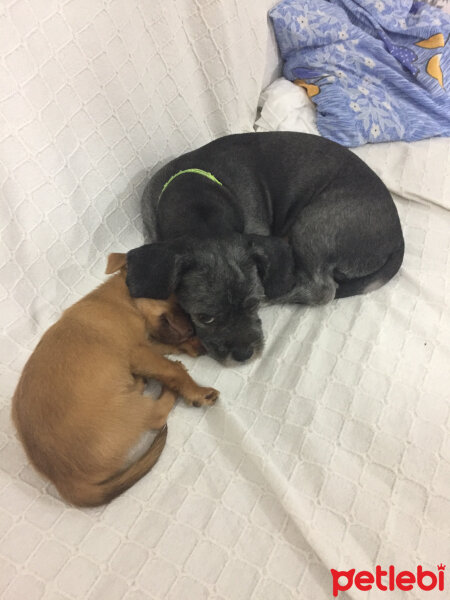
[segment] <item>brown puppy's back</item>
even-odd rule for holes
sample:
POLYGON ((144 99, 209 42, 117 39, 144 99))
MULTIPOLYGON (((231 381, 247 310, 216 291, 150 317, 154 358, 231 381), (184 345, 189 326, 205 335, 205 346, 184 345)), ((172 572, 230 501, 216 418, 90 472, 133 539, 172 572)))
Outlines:
MULTIPOLYGON (((40 472, 54 482, 62 495, 75 504, 94 505, 107 501, 134 483, 154 465, 163 449, 167 432, 160 432, 152 445, 142 457, 126 470, 122 470, 126 454, 142 432, 150 429, 143 416, 144 403, 156 402, 147 396, 142 396, 139 383, 130 371, 130 354, 135 345, 148 343, 147 322, 129 296, 122 273, 119 273, 64 312, 60 320, 46 332, 25 366, 13 398, 13 418, 29 458, 40 472)), ((167 303, 149 300, 149 312, 154 305, 155 325, 167 303)), ((168 400, 173 402, 175 394, 166 392, 171 396, 168 400)))
POLYGON ((167 436, 167 427, 165 424, 157 435, 148 449, 141 457, 127 468, 123 470, 103 481, 94 483, 84 480, 78 480, 68 479, 59 486, 60 493, 74 504, 81 506, 97 506, 109 502, 121 494, 133 485, 153 468, 160 456, 165 445, 167 436))

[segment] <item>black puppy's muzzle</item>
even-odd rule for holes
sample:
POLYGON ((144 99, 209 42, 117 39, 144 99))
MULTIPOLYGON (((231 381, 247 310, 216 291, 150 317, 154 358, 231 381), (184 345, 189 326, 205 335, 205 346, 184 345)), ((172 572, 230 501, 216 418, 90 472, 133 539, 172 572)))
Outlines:
POLYGON ((223 331, 218 330, 210 331, 206 331, 202 328, 196 327, 198 336, 208 353, 217 360, 221 361, 225 360, 229 357, 238 362, 245 362, 251 358, 262 349, 264 339, 260 320, 257 316, 252 319, 244 318, 238 325, 232 328, 228 328, 223 331))
POLYGON ((231 355, 232 359, 238 362, 244 362, 248 360, 261 349, 263 342, 262 340, 258 340, 254 343, 243 345, 221 345, 210 341, 202 340, 201 335, 200 338, 208 353, 219 361, 227 359, 231 355))
POLYGON ((250 359, 253 355, 254 351, 253 347, 249 346, 251 347, 237 347, 232 349, 231 351, 231 355, 233 359, 239 362, 244 362, 250 359))

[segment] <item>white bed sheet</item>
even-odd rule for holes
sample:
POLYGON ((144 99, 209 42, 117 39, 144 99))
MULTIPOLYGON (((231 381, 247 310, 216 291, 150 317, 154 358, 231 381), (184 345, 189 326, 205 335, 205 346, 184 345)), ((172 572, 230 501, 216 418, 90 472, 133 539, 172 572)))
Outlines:
MULTIPOLYGON (((441 205, 397 199, 407 244, 404 266, 393 282, 368 296, 343 300, 321 308, 275 307, 262 310, 266 342, 264 356, 246 365, 224 368, 207 357, 184 360, 197 380, 221 389, 221 401, 209 410, 193 410, 179 404, 170 416, 167 448, 152 473, 107 507, 85 511, 68 507, 29 465, 10 424, 10 398, 21 367, 43 331, 65 307, 100 281, 107 251, 124 249, 141 243, 138 198, 148 167, 222 133, 250 129, 266 66, 267 28, 260 1, 250 2, 244 12, 234 3, 179 1, 172 12, 171 3, 121 2, 69 2, 62 5, 42 0, 16 1, 2 14, 2 81, 0 104, 3 126, 0 148, 2 164, 0 319, 2 325, 0 439, 0 594, 3 600, 147 600, 323 600, 332 598, 330 569, 372 569, 378 564, 413 570, 418 563, 432 569, 449 558, 450 502, 449 378, 450 350, 450 215, 441 205)), ((351 591, 340 598, 384 598, 384 594, 351 591)), ((442 594, 410 592, 408 598, 442 598, 442 594)), ((434 164, 443 173, 448 155, 440 155, 434 164)), ((393 591, 389 598, 405 597, 393 591)))

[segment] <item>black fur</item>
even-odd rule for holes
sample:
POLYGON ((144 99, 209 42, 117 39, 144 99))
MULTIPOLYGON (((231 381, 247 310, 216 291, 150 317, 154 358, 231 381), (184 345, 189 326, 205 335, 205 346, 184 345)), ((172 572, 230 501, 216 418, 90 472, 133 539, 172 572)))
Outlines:
POLYGON ((129 252, 127 258, 127 284, 133 297, 167 298, 172 292, 176 292, 179 303, 190 316, 195 325, 197 334, 210 354, 221 360, 230 354, 237 360, 245 360, 262 347, 263 337, 258 311, 260 304, 264 299, 273 295, 277 282, 288 290, 286 283, 291 276, 290 286, 294 285, 293 272, 288 273, 293 263, 289 244, 276 238, 264 238, 232 234, 224 238, 202 239, 184 237, 176 240, 145 245, 129 252), (213 318, 212 323, 204 323, 205 317, 213 318), (271 244, 275 250, 270 253, 271 244))
POLYGON ((321 304, 334 298, 364 293, 384 284, 398 271, 403 259, 404 243, 397 211, 388 190, 374 172, 348 149, 321 137, 291 132, 270 132, 226 136, 172 161, 155 174, 145 190, 142 202, 144 223, 152 238, 160 241, 129 254, 129 284, 132 295, 161 296, 175 290, 183 308, 192 315, 200 337, 209 351, 219 358, 230 352, 238 359, 248 358, 262 343, 262 334, 257 315, 257 305, 264 298, 271 301, 321 304), (218 184, 199 174, 189 173, 176 177, 161 194, 164 185, 173 174, 189 168, 202 169, 213 174, 223 185, 218 184), (196 314, 214 315, 215 326, 199 323, 196 314), (245 305, 256 299, 255 307, 249 310, 245 305))

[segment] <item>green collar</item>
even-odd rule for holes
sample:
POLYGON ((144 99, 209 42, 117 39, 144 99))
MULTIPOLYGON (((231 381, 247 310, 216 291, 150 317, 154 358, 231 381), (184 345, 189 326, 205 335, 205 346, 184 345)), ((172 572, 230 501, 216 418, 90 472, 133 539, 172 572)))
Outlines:
POLYGON ((180 175, 187 173, 193 173, 201 175, 207 178, 221 186, 224 185, 220 181, 215 178, 212 174, 201 169, 193 168, 189 168, 191 169, 182 170, 176 173, 172 176, 170 178, 164 185, 160 194, 159 200, 166 189, 173 180, 180 175))

